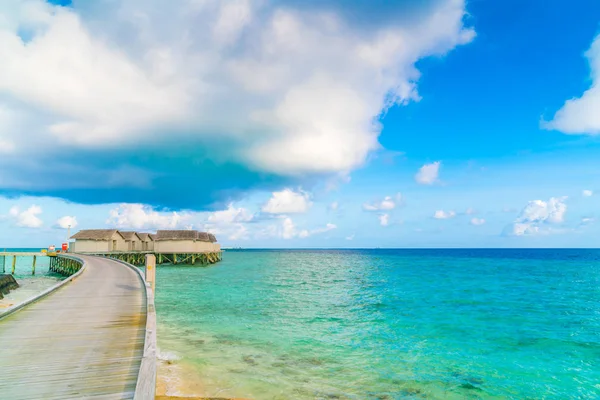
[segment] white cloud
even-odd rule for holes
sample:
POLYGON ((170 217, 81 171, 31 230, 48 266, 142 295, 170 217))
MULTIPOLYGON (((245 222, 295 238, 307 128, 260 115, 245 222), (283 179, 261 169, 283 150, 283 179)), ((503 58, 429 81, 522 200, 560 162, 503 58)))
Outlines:
POLYGON ((281 237, 281 235, 279 227, 274 224, 271 224, 259 230, 258 230, 254 233, 254 237, 257 238, 263 239, 268 238, 274 238, 281 237))
POLYGON ((418 100, 416 63, 427 56, 443 54, 474 39, 474 30, 464 27, 465 0, 442 0, 407 17, 380 24, 356 23, 348 18, 343 9, 331 9, 297 2, 288 4, 274 1, 185 1, 139 0, 75 2, 73 7, 58 7, 41 0, 4 1, 0 7, 0 90, 3 94, 0 106, 19 105, 25 122, 10 139, 2 138, 3 149, 20 148, 19 144, 59 140, 63 145, 91 149, 100 153, 108 148, 137 148, 140 142, 150 145, 168 142, 174 137, 201 142, 216 157, 242 163, 253 170, 289 176, 346 172, 363 164, 370 152, 380 148, 378 117, 391 106, 418 100))
POLYGON ((328 223, 323 227, 317 228, 310 230, 306 229, 298 230, 292 219, 286 216, 282 221, 280 230, 275 227, 267 228, 260 236, 280 237, 287 240, 297 238, 301 238, 301 239, 331 231, 337 229, 336 224, 328 223))
POLYGON ((382 201, 376 201, 372 203, 363 203, 363 210, 368 211, 385 211, 392 210, 402 203, 402 193, 397 193, 395 197, 390 196, 386 196, 382 201))
POLYGON ((560 198, 552 198, 547 202, 539 200, 530 201, 526 207, 522 211, 520 215, 517 219, 518 222, 533 223, 539 222, 560 223, 564 221, 564 216, 568 207, 565 203, 566 197, 562 197, 560 198))
POLYGON ((339 202, 335 201, 333 202, 329 205, 329 210, 334 211, 338 210, 339 206, 339 202))
POLYGON ((585 197, 589 197, 593 196, 593 191, 591 190, 583 190, 582 192, 582 196, 585 197))
POLYGON ((106 223, 117 228, 134 229, 174 229, 181 228, 189 218, 188 214, 174 212, 166 213, 162 213, 155 211, 152 207, 141 204, 124 203, 109 211, 109 217, 106 223))
POLYGON ((475 226, 479 226, 485 224, 485 219, 479 218, 472 218, 470 222, 471 224, 475 226))
POLYGON ((72 216, 64 216, 60 218, 55 222, 55 227, 63 229, 74 228, 76 228, 78 224, 76 217, 72 216))
POLYGON ((466 215, 473 215, 477 213, 477 211, 476 210, 472 208, 468 208, 465 212, 466 215))
POLYGON ((421 167, 415 176, 416 182, 423 185, 431 185, 438 182, 439 170, 441 166, 441 162, 437 161, 430 164, 426 164, 421 167))
POLYGON ((291 218, 288 217, 283 220, 282 225, 282 230, 281 237, 284 239, 290 239, 295 238, 295 237, 300 234, 296 231, 296 227, 291 218))
POLYGON ((238 240, 245 240, 249 239, 249 232, 247 228, 247 227, 242 224, 236 224, 235 226, 235 230, 228 236, 229 240, 237 241, 238 240))
POLYGON ((273 192, 272 196, 262 208, 262 211, 271 214, 281 214, 302 213, 307 212, 312 204, 309 197, 308 193, 302 192, 295 192, 290 189, 284 189, 283 191, 277 192, 273 192))
POLYGON ((589 134, 593 135, 600 134, 600 98, 600 34, 594 40, 590 48, 585 54, 590 65, 592 85, 581 97, 567 100, 563 106, 554 116, 553 120, 549 122, 542 122, 542 126, 548 129, 554 129, 569 134, 589 134))
POLYGON ((5 106, 0 103, 0 154, 6 155, 15 152, 16 148, 15 143, 11 136, 13 135, 17 125, 17 116, 15 111, 5 106))
POLYGON ((433 218, 434 217, 436 219, 450 219, 455 217, 456 216, 456 212, 451 210, 447 212, 443 210, 437 210, 434 214, 433 218))
POLYGON ((563 197, 557 198, 553 197, 549 201, 535 200, 529 202, 516 219, 514 223, 505 228, 504 233, 508 235, 520 236, 527 235, 548 234, 561 232, 564 231, 551 226, 558 225, 563 223, 567 209, 566 201, 567 197, 563 197))
MULTIPOLYGON (((249 239, 250 235, 249 231, 245 224, 253 221, 255 217, 248 209, 241 207, 235 207, 231 202, 226 209, 210 213, 209 213, 203 226, 203 229, 216 235, 223 235, 234 241, 245 240, 249 239)), ((188 216, 191 217, 199 218, 205 214, 196 213, 188 216)))
POLYGON ((0 138, 0 154, 6 154, 14 152, 15 148, 15 144, 13 142, 6 140, 0 138))
POLYGON ((355 236, 355 234, 353 234, 351 235, 346 237, 346 240, 350 241, 354 240, 355 236))
POLYGON ((387 226, 389 225, 389 221, 390 217, 389 214, 383 214, 379 216, 379 221, 381 226, 387 226))
POLYGON ((43 221, 38 217, 42 212, 42 208, 36 205, 32 205, 27 209, 22 212, 18 206, 13 206, 9 211, 9 215, 14 221, 16 226, 20 227, 33 228, 38 228, 43 225, 43 221))
POLYGON ((229 204, 227 210, 218 211, 211 213, 208 218, 208 223, 214 223, 218 224, 223 223, 228 223, 249 222, 254 219, 254 215, 249 212, 246 208, 235 208, 233 204, 229 204))
POLYGON ((595 218, 591 217, 582 217, 580 223, 581 226, 592 224, 595 220, 595 218))
POLYGON ((336 225, 331 223, 327 223, 326 226, 325 226, 321 228, 317 228, 311 231, 310 230, 310 235, 318 234, 328 232, 332 230, 337 229, 337 227, 336 225))

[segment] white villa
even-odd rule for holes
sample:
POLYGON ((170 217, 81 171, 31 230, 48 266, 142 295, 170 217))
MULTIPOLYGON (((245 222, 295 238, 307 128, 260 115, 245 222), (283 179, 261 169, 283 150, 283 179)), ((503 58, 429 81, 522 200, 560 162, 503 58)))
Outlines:
POLYGON ((70 245, 70 252, 85 253, 128 252, 148 252, 168 254, 179 253, 203 253, 220 252, 220 246, 213 234, 191 230, 159 230, 156 234, 142 233, 131 231, 122 231, 114 229, 97 229, 93 230, 83 230, 70 237, 76 241, 70 245))
POLYGON ((211 234, 190 230, 158 230, 154 242, 154 253, 192 253, 215 252, 220 251, 220 245, 216 243, 216 238, 211 234))
POLYGON ((70 245, 70 252, 89 253, 96 253, 122 251, 127 247, 125 239, 119 231, 115 229, 98 229, 94 230, 82 230, 71 237, 71 239, 75 239, 76 241, 70 245))

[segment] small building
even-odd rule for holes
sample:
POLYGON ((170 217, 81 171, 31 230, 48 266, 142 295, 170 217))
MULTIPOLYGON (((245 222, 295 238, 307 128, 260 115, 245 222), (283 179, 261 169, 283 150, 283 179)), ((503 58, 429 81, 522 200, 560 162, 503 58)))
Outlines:
POLYGON ((221 251, 220 244, 217 243, 217 240, 214 234, 208 233, 210 234, 208 234, 211 245, 211 251, 217 252, 221 251))
POLYGON ((142 245, 141 239, 136 232, 132 231, 119 231, 125 240, 125 246, 117 251, 132 252, 137 251, 141 251, 142 245))
POLYGON ((208 233, 191 230, 159 230, 156 235, 154 245, 154 251, 157 253, 193 253, 214 252, 215 245, 211 241, 208 233))
POLYGON ((125 239, 119 231, 115 229, 97 229, 93 230, 81 230, 70 238, 77 240, 71 245, 70 252, 89 253, 116 252, 127 247, 125 239))
POLYGON ((153 235, 149 233, 137 233, 138 237, 139 237, 141 242, 141 246, 140 250, 143 251, 154 251, 154 235, 153 235))

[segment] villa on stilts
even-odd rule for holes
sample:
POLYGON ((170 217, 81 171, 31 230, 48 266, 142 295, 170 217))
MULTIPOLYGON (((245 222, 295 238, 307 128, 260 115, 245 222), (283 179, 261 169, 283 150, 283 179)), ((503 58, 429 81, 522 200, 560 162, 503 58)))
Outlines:
POLYGON ((155 233, 150 233, 130 231, 123 231, 115 229, 94 229, 90 230, 82 230, 72 236, 74 242, 70 243, 69 252, 102 256, 119 259, 134 265, 144 265, 146 254, 155 254, 157 264, 167 264, 206 265, 217 263, 222 260, 222 251, 215 236, 210 233, 191 230, 159 230, 155 233))

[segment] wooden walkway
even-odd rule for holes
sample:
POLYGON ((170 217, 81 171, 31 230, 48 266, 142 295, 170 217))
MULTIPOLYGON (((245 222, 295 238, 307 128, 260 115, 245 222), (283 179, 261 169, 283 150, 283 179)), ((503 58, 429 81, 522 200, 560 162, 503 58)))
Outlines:
POLYGON ((14 400, 39 399, 133 399, 144 350, 146 330, 146 295, 141 277, 128 267, 115 261, 94 257, 78 256, 86 261, 86 269, 79 277, 38 302, 28 306, 0 321, 0 398, 14 400))

